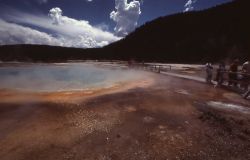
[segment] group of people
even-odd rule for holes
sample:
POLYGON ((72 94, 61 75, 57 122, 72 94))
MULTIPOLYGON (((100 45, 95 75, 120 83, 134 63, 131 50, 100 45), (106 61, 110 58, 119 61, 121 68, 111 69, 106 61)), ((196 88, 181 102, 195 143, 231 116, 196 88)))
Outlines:
MULTIPOLYGON (((216 76, 214 80, 217 82, 217 86, 219 86, 223 84, 225 79, 224 80, 224 76, 226 72, 228 75, 228 85, 231 86, 235 87, 239 84, 242 89, 246 91, 245 92, 243 95, 244 98, 247 98, 250 94, 249 86, 250 82, 250 60, 246 61, 242 66, 241 70, 239 70, 239 60, 235 59, 231 64, 228 71, 226 68, 226 66, 224 62, 221 62, 218 67, 217 70, 216 76)), ((207 75, 206 79, 207 83, 212 83, 213 73, 214 68, 213 67, 211 63, 207 63, 206 66, 206 71, 207 75)))

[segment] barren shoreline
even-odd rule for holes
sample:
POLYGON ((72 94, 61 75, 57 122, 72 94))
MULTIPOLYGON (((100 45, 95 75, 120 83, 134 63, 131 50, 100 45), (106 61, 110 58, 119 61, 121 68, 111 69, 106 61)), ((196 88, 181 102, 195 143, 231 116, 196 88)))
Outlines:
MULTIPOLYGON (((125 91, 131 89, 135 87, 147 87, 153 84, 154 82, 153 78, 149 78, 146 79, 148 80, 139 79, 135 80, 131 80, 124 82, 119 82, 103 88, 96 88, 84 90, 70 90, 66 91, 48 92, 23 91, 21 90, 10 90, 8 89, 0 90, 0 103, 24 103, 29 102, 38 103, 38 102, 42 103, 46 102, 63 103, 75 103, 75 104, 79 103, 84 100, 94 97, 100 96, 106 94, 113 94, 119 92, 125 91)), ((154 74, 147 73, 148 76, 152 75, 154 74)))
POLYGON ((52 160, 56 159, 89 160, 105 160, 111 159, 124 160, 133 159, 137 160, 168 159, 237 159, 246 160, 250 158, 250 120, 249 115, 237 110, 237 106, 250 109, 249 101, 241 99, 239 95, 201 83, 152 73, 150 77, 153 81, 144 80, 139 83, 131 84, 125 87, 108 90, 97 94, 90 94, 89 98, 85 98, 79 93, 60 93, 58 97, 65 95, 64 100, 71 97, 79 97, 72 101, 60 101, 56 98, 49 98, 44 101, 38 101, 31 103, 23 103, 23 101, 14 101, 8 104, 8 98, 11 98, 11 94, 5 94, 5 102, 1 97, 0 108, 0 156, 2 160, 21 159, 37 160, 41 159, 52 160), (224 103, 236 106, 236 110, 229 110, 223 105, 224 103), (218 104, 223 108, 211 106, 218 104))

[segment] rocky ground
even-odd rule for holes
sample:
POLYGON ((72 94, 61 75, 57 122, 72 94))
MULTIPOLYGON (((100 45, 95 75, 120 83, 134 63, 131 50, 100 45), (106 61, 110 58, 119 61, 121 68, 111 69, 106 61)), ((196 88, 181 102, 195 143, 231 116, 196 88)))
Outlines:
POLYGON ((0 105, 0 154, 1 160, 65 160, 155 160, 180 160, 219 160, 223 159, 230 160, 250 160, 250 106, 249 101, 243 99, 238 95, 219 88, 215 88, 209 85, 197 82, 158 74, 151 74, 155 81, 155 83, 148 87, 135 87, 125 91, 104 94, 87 98, 82 101, 77 103, 57 102, 37 102, 33 101, 21 102, 2 102, 0 105))

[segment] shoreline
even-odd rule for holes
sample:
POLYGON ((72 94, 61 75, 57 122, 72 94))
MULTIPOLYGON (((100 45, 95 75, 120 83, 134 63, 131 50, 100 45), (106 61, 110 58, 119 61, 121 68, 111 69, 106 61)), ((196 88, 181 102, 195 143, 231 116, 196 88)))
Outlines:
MULTIPOLYGON (((0 103, 23 103, 27 102, 38 103, 44 102, 69 103, 80 103, 80 102, 90 98, 97 97, 103 95, 110 94, 127 91, 127 90, 139 87, 148 87, 154 84, 154 79, 152 78, 148 78, 147 80, 140 78, 139 79, 133 80, 129 80, 125 82, 118 82, 113 84, 113 85, 100 88, 89 89, 77 90, 54 91, 49 92, 45 91, 39 92, 17 90, 1 89, 0 92, 0 103)), ((146 73, 149 75, 153 75, 153 73, 146 73)))

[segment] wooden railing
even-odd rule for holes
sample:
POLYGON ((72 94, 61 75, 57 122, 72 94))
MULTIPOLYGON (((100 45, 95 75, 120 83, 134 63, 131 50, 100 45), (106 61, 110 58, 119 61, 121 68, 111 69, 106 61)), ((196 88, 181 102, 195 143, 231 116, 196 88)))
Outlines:
MULTIPOLYGON (((159 73, 163 72, 167 72, 172 71, 175 67, 168 64, 159 64, 141 63, 135 63, 131 65, 134 68, 136 68, 150 71, 159 73)), ((245 81, 244 77, 250 77, 250 74, 242 72, 235 72, 225 71, 221 73, 223 73, 223 77, 224 83, 227 83, 227 85, 229 81, 232 82, 239 84, 242 84, 249 85, 249 80, 247 81, 245 81), (237 75, 237 79, 236 80, 228 78, 231 77, 228 75, 233 74, 237 75), (243 77, 240 80, 239 76, 243 77)), ((213 80, 214 80, 217 73, 216 69, 214 69, 214 74, 213 80)), ((204 72, 205 74, 205 70, 204 68, 204 72)), ((204 79, 206 78, 205 76, 204 79)))

